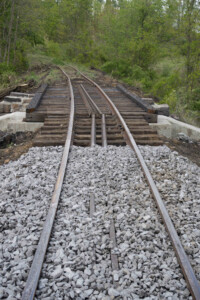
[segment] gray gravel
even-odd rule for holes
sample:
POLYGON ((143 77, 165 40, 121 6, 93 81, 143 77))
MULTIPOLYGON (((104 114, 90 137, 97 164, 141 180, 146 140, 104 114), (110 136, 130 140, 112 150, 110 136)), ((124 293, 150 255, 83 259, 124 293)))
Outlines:
POLYGON ((141 151, 145 159, 153 177, 160 192, 175 226, 185 250, 189 257, 198 279, 200 282, 200 219, 199 215, 200 209, 200 169, 197 165, 190 162, 187 158, 180 156, 177 152, 173 152, 167 147, 155 147, 151 151, 151 147, 141 147, 141 151), (149 157, 149 151, 153 154, 149 157))
MULTIPOLYGON (((73 147, 71 153, 64 185, 51 239, 35 299, 170 299, 192 299, 187 288, 170 242, 135 156, 129 147, 119 147, 109 146, 106 150, 100 147, 86 148, 73 147), (117 246, 114 250, 109 235, 110 222, 113 218, 115 222, 117 246), (110 256, 111 252, 118 255, 119 265, 119 271, 112 271, 110 256), (92 193, 95 198, 96 211, 93 218, 89 218, 89 204, 92 193)), ((21 157, 19 161, 0 167, 0 185, 3 192, 0 196, 1 225, 2 229, 0 234, 4 244, 0 249, 0 262, 2 266, 0 273, 0 298, 19 299, 27 276, 50 199, 60 158, 62 147, 32 148, 27 155, 21 157)), ((199 210, 199 168, 165 146, 155 147, 144 146, 140 148, 150 168, 176 227, 181 235, 181 239, 198 277, 200 273, 200 231, 198 214, 199 210)))
POLYGON ((62 147, 56 147, 38 148, 37 147, 29 150, 27 154, 21 156, 18 161, 11 162, 6 165, 0 166, 0 238, 1 242, 0 247, 0 299, 21 299, 21 293, 25 283, 27 276, 39 238, 40 234, 45 218, 49 202, 51 198, 56 178, 58 168, 62 153, 62 147))
MULTIPOLYGON (((168 237, 148 188, 133 152, 127 147, 120 148, 110 146, 106 150, 100 147, 90 148, 83 148, 73 147, 71 154, 58 212, 45 264, 42 271, 42 275, 37 293, 37 299, 158 299, 191 299, 168 237), (115 222, 118 247, 113 250, 109 235, 110 222, 113 217, 115 222), (118 254, 120 270, 112 272, 110 257, 110 251, 118 254), (89 218, 89 206, 90 196, 95 191, 96 212, 93 218, 89 218)), ((154 157, 156 153, 164 151, 163 158, 168 165, 171 160, 171 155, 177 157, 167 147, 140 147, 145 153, 154 157)), ((194 258, 192 263, 198 263, 194 258)), ((193 165, 189 163, 186 168, 193 165)))

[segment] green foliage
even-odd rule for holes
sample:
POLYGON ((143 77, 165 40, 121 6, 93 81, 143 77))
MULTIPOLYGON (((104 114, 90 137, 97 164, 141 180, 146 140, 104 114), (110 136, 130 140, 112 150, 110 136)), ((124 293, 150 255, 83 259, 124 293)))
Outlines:
POLYGON ((132 60, 134 64, 139 66, 145 69, 147 69, 153 64, 156 59, 158 54, 157 51, 157 46, 155 42, 147 39, 144 36, 144 39, 135 39, 130 43, 129 47, 131 47, 132 56, 132 60))
POLYGON ((55 42, 51 40, 46 40, 45 43, 45 50, 46 54, 52 57, 61 58, 62 54, 61 56, 61 49, 59 43, 55 42))
POLYGON ((61 65, 61 66, 65 64, 63 60, 60 58, 59 58, 56 57, 52 59, 52 63, 56 65, 61 65))
POLYGON ((128 62, 124 60, 119 60, 117 61, 109 61, 105 63, 102 67, 102 68, 105 72, 110 73, 114 76, 118 77, 119 78, 127 77, 131 75, 131 68, 128 62))
POLYGON ((5 63, 0 63, 0 75, 2 75, 4 73, 9 72, 13 72, 14 70, 13 66, 9 65, 8 65, 5 63))
POLYGON ((35 47, 34 46, 41 44, 43 45, 44 43, 44 39, 41 35, 40 33, 32 31, 33 30, 27 30, 26 35, 26 39, 31 45, 31 46, 35 47))
POLYGON ((199 111, 200 113, 200 87, 198 86, 197 88, 192 91, 191 99, 192 97, 190 104, 190 108, 193 110, 199 111))
POLYGON ((180 78, 178 73, 173 73, 166 77, 162 77, 155 82, 151 91, 152 93, 156 95, 160 98, 162 99, 163 97, 167 96, 174 90, 179 86, 180 82, 180 78))
POLYGON ((12 71, 7 71, 5 72, 0 75, 0 78, 1 84, 5 85, 3 84, 10 84, 12 81, 13 77, 17 76, 16 75, 16 73, 12 71))
POLYGON ((200 7, 197 0, 117 0, 44 0, 20 0, 16 1, 12 0, 4 1, 0 5, 0 73, 1 79, 7 82, 13 72, 22 72, 28 68, 27 52, 31 66, 42 63, 62 65, 65 60, 99 68, 115 77, 119 78, 129 84, 134 85, 168 103, 172 110, 179 110, 182 103, 185 110, 199 110, 200 89, 200 7))
POLYGON ((154 83, 154 81, 156 77, 156 74, 153 69, 152 71, 151 69, 145 70, 142 68, 138 66, 134 66, 132 69, 132 78, 137 81, 140 81, 142 85, 142 88, 147 91, 151 88, 154 83))
POLYGON ((195 101, 192 106, 192 109, 197 111, 200 112, 200 100, 196 101, 195 101))
POLYGON ((39 77, 37 73, 34 71, 32 71, 27 74, 26 79, 27 81, 31 80, 35 80, 33 81, 38 82, 39 81, 39 77))
POLYGON ((15 63, 14 68, 17 73, 20 73, 28 69, 29 66, 28 61, 28 60, 25 53, 21 50, 17 50, 19 51, 16 51, 15 58, 15 63))
POLYGON ((179 100, 180 99, 178 99, 176 90, 172 89, 168 95, 164 97, 162 101, 159 102, 161 103, 165 103, 169 105, 171 113, 172 112, 176 112, 177 106, 178 108, 179 100))
POLYGON ((9 65, 7 67, 7 64, 3 63, 1 63, 0 66, 0 79, 1 85, 5 85, 10 83, 12 79, 16 76, 16 72, 15 74, 13 66, 9 65))

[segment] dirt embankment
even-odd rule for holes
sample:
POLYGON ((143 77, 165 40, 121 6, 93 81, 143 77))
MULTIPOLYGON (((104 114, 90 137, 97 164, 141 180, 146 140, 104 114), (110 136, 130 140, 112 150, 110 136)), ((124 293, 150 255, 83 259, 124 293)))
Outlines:
MULTIPOLYGON (((17 160, 20 156, 28 151, 32 146, 32 142, 34 135, 33 133, 29 132, 22 133, 21 131, 21 133, 17 133, 16 135, 13 134, 12 136, 8 138, 8 143, 3 145, 2 144, 2 148, 0 148, 0 165, 8 163, 11 161, 17 160)), ((1 137, 2 133, 2 131, 0 134, 1 137)))
POLYGON ((181 155, 186 157, 193 162, 200 166, 200 142, 192 142, 194 143, 187 142, 183 142, 176 139, 171 139, 163 138, 164 143, 173 151, 176 151, 181 155))

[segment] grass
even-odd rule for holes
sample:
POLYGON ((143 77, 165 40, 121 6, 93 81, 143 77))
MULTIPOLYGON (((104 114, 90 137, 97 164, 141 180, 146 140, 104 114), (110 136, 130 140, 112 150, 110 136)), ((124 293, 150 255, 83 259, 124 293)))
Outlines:
POLYGON ((55 69, 51 69, 44 81, 45 82, 49 84, 51 84, 62 78, 62 76, 61 72, 57 69, 53 68, 55 69))
POLYGON ((37 66, 46 65, 51 65, 55 64, 53 62, 54 58, 50 57, 49 57, 45 55, 40 52, 38 53, 39 52, 35 52, 31 53, 30 55, 30 53, 26 56, 28 57, 29 69, 33 69, 39 67, 37 66))
POLYGON ((166 77, 173 73, 178 72, 182 73, 184 70, 184 58, 182 57, 172 57, 168 56, 161 59, 158 63, 153 66, 153 70, 160 76, 166 77))
POLYGON ((72 63, 70 62, 65 64, 70 65, 76 68, 87 76, 92 79, 95 79, 96 75, 96 72, 93 70, 92 70, 88 67, 84 65, 77 63, 72 63))
POLYGON ((24 81, 28 81, 33 80, 37 83, 39 83, 40 79, 40 77, 35 71, 31 71, 29 72, 23 77, 24 81))
POLYGON ((0 91, 10 87, 13 87, 20 84, 21 82, 22 84, 22 81, 20 77, 15 73, 6 73, 8 74, 4 74, 3 79, 1 75, 0 77, 0 91))
MULTIPOLYGON (((82 72, 87 76, 94 80, 95 76, 95 71, 93 71, 88 67, 84 65, 66 60, 58 59, 54 57, 50 57, 45 55, 44 52, 40 51, 36 51, 28 55, 29 65, 29 69, 36 69, 43 65, 55 66, 57 65, 61 66, 66 69, 67 69, 69 65, 75 67, 82 72)), ((62 75, 61 75, 60 71, 56 69, 52 69, 47 76, 44 81, 48 83, 50 83, 55 82, 55 81, 60 79, 62 75)), ((34 78, 32 78, 37 80, 38 82, 38 78, 34 78)))

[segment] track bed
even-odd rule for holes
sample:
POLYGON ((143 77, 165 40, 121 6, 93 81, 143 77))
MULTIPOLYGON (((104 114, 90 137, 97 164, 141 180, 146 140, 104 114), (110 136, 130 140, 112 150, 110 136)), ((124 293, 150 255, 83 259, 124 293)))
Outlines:
MULTIPOLYGON (((96 143, 102 146, 103 139, 101 119, 101 114, 105 114, 105 122, 108 145, 125 146, 126 140, 119 122, 113 114, 109 106, 96 87, 88 83, 85 79, 78 77, 72 80, 72 84, 74 93, 75 107, 75 119, 73 144, 77 146, 90 146, 91 140, 92 114, 95 114, 95 127, 96 143), (91 106, 90 97, 94 104, 91 106)), ((27 114, 27 121, 40 121, 45 123, 39 132, 34 141, 34 146, 64 145, 67 132, 67 125, 69 120, 70 102, 69 90, 66 81, 52 86, 49 86, 42 97, 39 105, 35 111, 27 114)), ((149 122, 156 119, 156 116, 146 112, 116 88, 108 87, 104 87, 104 90, 114 103, 125 120, 136 142, 141 145, 161 145, 163 144, 156 131, 149 126, 149 122)))
MULTIPOLYGON (((199 248, 193 252, 186 241, 187 234, 198 236, 198 230, 185 223, 186 234, 182 229, 183 236, 179 237, 180 231, 174 225, 177 221, 176 207, 172 204, 167 212, 166 207, 153 178, 158 179, 151 164, 148 167, 140 151, 149 150, 146 161, 151 162, 156 153, 152 147, 140 148, 136 142, 137 135, 131 131, 133 115, 144 121, 150 117, 139 110, 131 114, 121 106, 122 99, 116 101, 117 96, 115 91, 115 105, 111 99, 100 86, 80 72, 84 80, 75 83, 78 102, 75 101, 73 89, 70 77, 61 69, 68 82, 70 105, 68 121, 67 135, 56 183, 54 189, 47 214, 34 257, 25 261, 26 270, 29 262, 31 266, 22 296, 22 300, 40 299, 143 299, 163 299, 191 299, 190 292, 194 299, 200 299, 200 291, 197 254, 199 248), (108 146, 114 135, 113 141, 122 139, 130 147, 120 147, 108 146), (85 146, 92 146, 87 148, 79 147, 71 148, 73 141, 85 142, 85 146), (107 126, 112 131, 108 139, 107 126), (148 170, 151 166, 153 174, 148 170), (189 250, 190 257, 186 256, 189 250), (121 114, 118 109, 123 109, 121 114)), ((171 160, 166 157, 166 148, 156 148, 158 158, 164 157, 164 161, 171 165, 171 160), (163 154, 159 154, 160 149, 163 154)), ((158 173, 166 175, 165 168, 158 166, 158 173)), ((41 94, 36 96, 34 103, 38 103, 45 88, 41 94)), ((36 238, 33 235, 32 251, 28 253, 33 253, 36 238)), ((161 191, 165 197, 165 185, 163 183, 161 191)), ((19 279, 27 278, 25 271, 19 279)), ((192 189, 196 192, 197 179, 192 189)), ((187 207, 183 212, 191 213, 187 207)), ((152 132, 151 140, 156 140, 152 132)), ((7 266, 3 266, 6 275, 7 266)), ((197 215, 193 211, 193 219, 197 215)), ((184 194, 181 190, 181 200, 184 194)), ((7 212, 13 212, 13 207, 7 212)), ((33 230, 38 230, 37 225, 33 230)), ((34 108, 30 105, 29 110, 34 108)), ((128 108, 130 103, 126 102, 128 108)))

